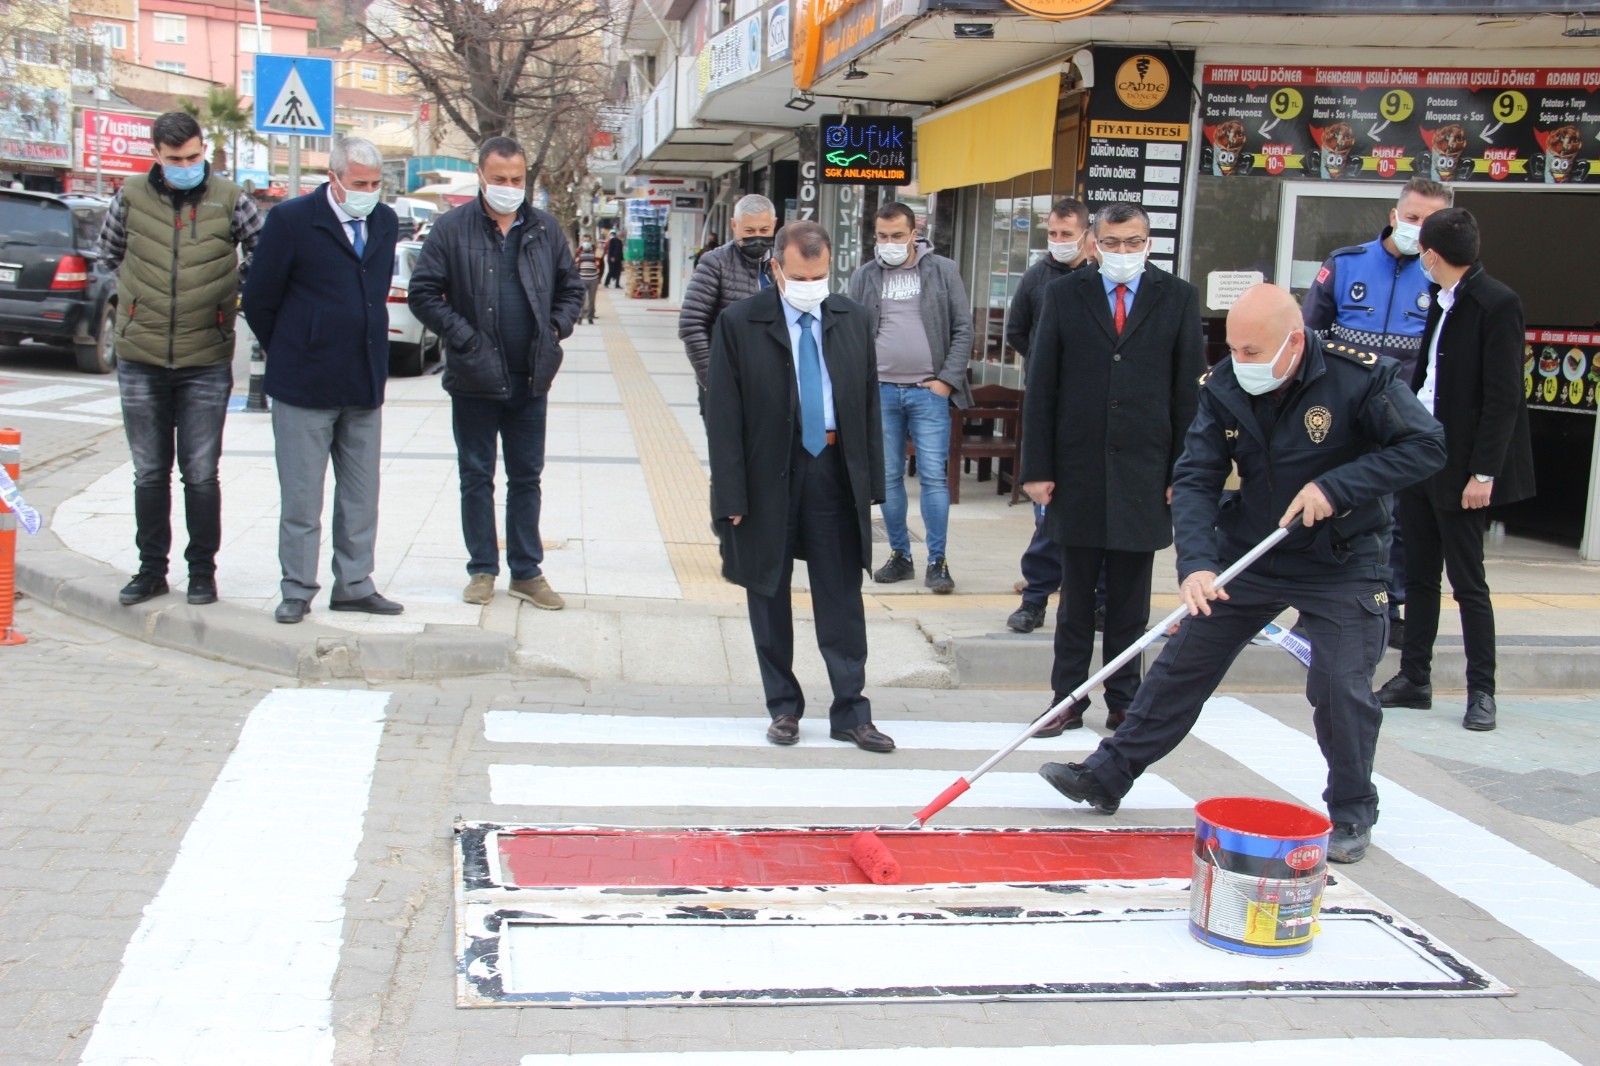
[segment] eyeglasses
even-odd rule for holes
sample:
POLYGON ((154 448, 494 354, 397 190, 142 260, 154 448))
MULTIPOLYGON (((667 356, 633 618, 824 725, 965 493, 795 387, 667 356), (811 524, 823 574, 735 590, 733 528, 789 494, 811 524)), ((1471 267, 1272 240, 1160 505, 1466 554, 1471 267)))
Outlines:
POLYGON ((1142 250, 1148 242, 1148 238, 1140 236, 1123 239, 1113 238, 1097 238, 1096 242, 1099 248, 1114 252, 1125 250, 1130 252, 1142 250))

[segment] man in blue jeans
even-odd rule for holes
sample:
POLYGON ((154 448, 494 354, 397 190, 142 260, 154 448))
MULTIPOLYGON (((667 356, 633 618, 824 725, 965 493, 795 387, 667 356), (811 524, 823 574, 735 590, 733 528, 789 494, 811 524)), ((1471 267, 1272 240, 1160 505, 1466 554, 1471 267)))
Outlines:
POLYGON ((479 150, 480 195, 476 202, 444 213, 431 230, 410 281, 409 303, 416 316, 448 345, 443 385, 451 397, 469 581, 462 595, 465 603, 486 606, 492 599, 500 559, 495 510, 496 450, 503 449, 507 468, 506 561, 511 573, 510 595, 549 611, 566 606, 541 571, 543 552, 539 529, 548 393, 563 357, 559 342, 571 334, 585 301, 584 285, 558 220, 526 203, 527 156, 519 144, 508 137, 492 137, 479 150))
POLYGON ((973 402, 966 369, 972 353, 973 333, 969 300, 956 263, 933 252, 931 242, 915 237, 915 215, 904 203, 888 203, 875 218, 876 246, 874 258, 858 268, 850 280, 848 296, 872 311, 883 429, 887 495, 881 507, 892 551, 885 565, 872 574, 876 583, 893 583, 915 575, 907 524, 908 500, 904 484, 906 440, 916 447, 921 510, 927 547, 925 586, 941 595, 955 588, 945 556, 949 505, 947 471, 950 431, 950 407, 965 408, 973 402))

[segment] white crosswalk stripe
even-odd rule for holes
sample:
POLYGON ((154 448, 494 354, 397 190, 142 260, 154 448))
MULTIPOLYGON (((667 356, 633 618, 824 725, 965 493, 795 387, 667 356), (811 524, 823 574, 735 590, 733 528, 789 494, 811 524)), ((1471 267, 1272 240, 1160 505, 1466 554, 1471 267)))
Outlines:
POLYGON ((98 391, 92 388, 75 385, 51 385, 11 392, 0 392, 0 402, 12 407, 28 406, 61 400, 98 391))

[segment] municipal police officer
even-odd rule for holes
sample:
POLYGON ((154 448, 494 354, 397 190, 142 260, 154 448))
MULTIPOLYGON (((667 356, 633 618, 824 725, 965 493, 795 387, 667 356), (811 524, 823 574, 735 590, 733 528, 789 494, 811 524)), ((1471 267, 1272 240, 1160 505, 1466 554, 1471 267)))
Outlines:
POLYGON ((1382 711, 1369 686, 1386 639, 1385 565, 1391 494, 1439 470, 1445 459, 1444 431, 1400 379, 1394 361, 1307 333, 1292 295, 1273 285, 1257 285, 1243 294, 1228 315, 1227 336, 1232 357, 1203 376, 1198 409, 1175 470, 1172 500, 1181 594, 1190 616, 1170 639, 1140 687, 1122 727, 1081 764, 1045 763, 1039 773, 1065 796, 1113 814, 1138 775, 1179 745, 1244 645, 1287 606, 1297 606, 1314 649, 1307 687, 1316 734, 1330 771, 1324 799, 1335 827, 1328 855, 1334 862, 1360 861, 1379 811, 1371 776, 1382 711), (1300 526, 1222 590, 1215 588, 1217 574, 1274 530, 1298 520, 1300 526), (1237 462, 1243 489, 1223 497, 1223 484, 1237 462))
MULTIPOLYGON (((1412 381, 1430 305, 1429 281, 1420 267, 1418 240, 1421 224, 1430 215, 1453 204, 1451 187, 1420 177, 1407 181, 1389 215, 1389 224, 1376 240, 1335 250, 1321 268, 1304 301, 1304 325, 1329 340, 1395 359, 1401 365, 1399 380, 1412 381)), ((1388 588, 1392 646, 1400 646, 1401 608, 1405 600, 1405 578, 1401 531, 1397 524, 1393 531, 1388 588)))

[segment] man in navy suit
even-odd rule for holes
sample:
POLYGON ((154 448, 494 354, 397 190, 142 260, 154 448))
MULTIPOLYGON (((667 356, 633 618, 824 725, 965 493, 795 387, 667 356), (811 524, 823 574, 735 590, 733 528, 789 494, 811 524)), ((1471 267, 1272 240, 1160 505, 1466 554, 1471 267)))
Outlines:
POLYGON ((336 143, 330 154, 329 181, 314 192, 290 200, 270 211, 256 253, 262 271, 251 279, 243 295, 243 312, 267 354, 264 390, 273 399, 272 416, 281 498, 279 546, 282 600, 274 615, 279 623, 300 623, 317 591, 324 479, 331 456, 335 479, 331 610, 397 615, 404 607, 378 593, 372 580, 378 507, 382 404, 388 373, 388 297, 398 230, 395 212, 381 202, 382 156, 370 141, 349 137, 336 143))

